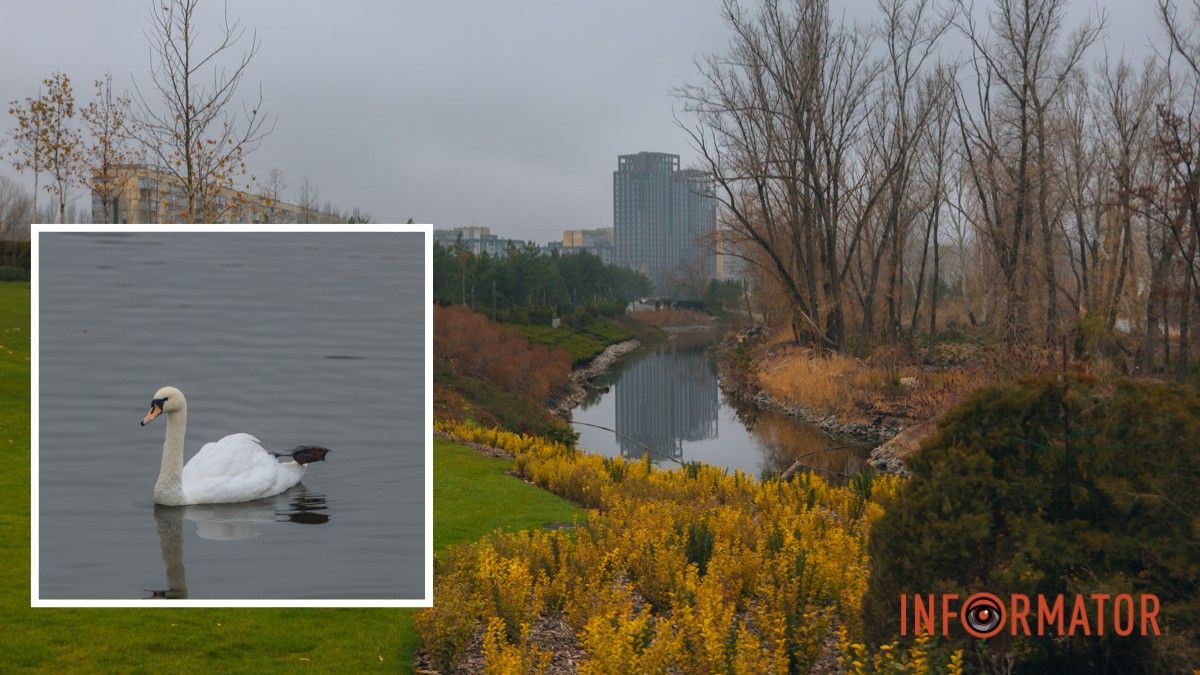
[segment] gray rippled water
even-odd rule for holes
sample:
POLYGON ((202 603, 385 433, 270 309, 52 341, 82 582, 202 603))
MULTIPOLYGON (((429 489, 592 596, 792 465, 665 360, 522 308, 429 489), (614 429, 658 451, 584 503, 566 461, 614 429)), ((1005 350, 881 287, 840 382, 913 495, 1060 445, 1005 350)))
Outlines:
POLYGON ((40 235, 40 594, 42 598, 421 598, 424 585, 424 236, 418 233, 58 234, 40 235), (188 398, 187 458, 208 442, 234 432, 252 433, 271 450, 316 443, 333 449, 326 462, 312 464, 302 484, 275 498, 237 505, 157 509, 151 500, 164 438, 164 421, 138 426, 156 388, 177 385, 188 398))

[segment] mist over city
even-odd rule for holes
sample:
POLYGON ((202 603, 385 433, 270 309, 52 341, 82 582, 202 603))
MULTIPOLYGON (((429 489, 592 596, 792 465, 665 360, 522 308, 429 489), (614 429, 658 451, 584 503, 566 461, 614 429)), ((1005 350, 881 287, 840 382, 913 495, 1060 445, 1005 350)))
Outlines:
MULTIPOLYGON (((348 212, 357 207, 377 222, 431 222, 441 227, 486 226, 505 237, 543 242, 560 238, 562 230, 612 227, 612 177, 618 155, 647 151, 678 154, 685 169, 697 164, 694 149, 674 118, 689 119, 672 91, 697 79, 696 59, 723 51, 730 40, 716 1, 673 0, 648 4, 628 1, 586 5, 540 1, 524 3, 405 3, 370 1, 343 7, 316 0, 233 4, 229 14, 259 36, 262 44, 238 94, 238 104, 255 100, 261 84, 264 110, 274 121, 273 132, 248 159, 248 170, 261 186, 274 170, 281 171, 287 202, 298 203, 306 176, 320 200, 348 212)), ((0 103, 37 96, 42 79, 54 72, 68 73, 81 100, 92 95, 92 82, 111 72, 115 93, 129 95, 148 82, 150 46, 145 37, 148 4, 139 0, 81 4, 55 0, 11 5, 4 13, 10 26, 55 26, 56 44, 50 48, 37 31, 13 31, 0 46, 0 103)), ((1105 51, 1139 61, 1157 41, 1152 3, 1116 3, 1103 8, 1109 17, 1105 51)), ((874 3, 835 3, 834 13, 848 21, 879 21, 874 3)), ((199 25, 202 44, 217 36, 220 3, 205 3, 199 25)), ((1072 2, 1067 9, 1070 17, 1083 17, 1097 9, 1089 2, 1072 2)), ((0 173, 30 189, 33 183, 4 161, 0 173)), ((71 204, 80 212, 89 212, 85 190, 72 190, 71 204)))

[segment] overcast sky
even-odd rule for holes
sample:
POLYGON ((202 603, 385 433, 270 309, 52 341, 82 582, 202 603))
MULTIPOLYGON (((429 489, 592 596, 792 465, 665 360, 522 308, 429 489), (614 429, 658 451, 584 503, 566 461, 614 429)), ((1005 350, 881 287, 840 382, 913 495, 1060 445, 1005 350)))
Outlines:
MULTIPOLYGON (((278 117, 275 131, 250 158, 250 170, 263 177, 274 167, 287 174, 291 202, 305 174, 319 187, 321 196, 342 208, 361 207, 377 222, 431 222, 439 226, 486 225, 502 235, 541 240, 558 238, 564 228, 611 226, 613 172, 618 154, 649 150, 681 154, 685 165, 694 157, 673 118, 672 88, 695 79, 694 58, 726 48, 729 36, 718 15, 718 0, 564 1, 431 1, 230 0, 230 14, 258 32, 263 45, 247 76, 246 94, 261 81, 266 108, 278 117)), ((42 0, 4 4, 5 37, 0 42, 0 102, 36 95, 39 81, 55 69, 69 73, 80 99, 91 94, 91 81, 110 71, 119 90, 148 81, 149 48, 143 34, 150 5, 142 0, 108 0, 102 3, 42 0)), ((1151 2, 1102 2, 1109 14, 1108 51, 1142 58, 1154 25, 1151 2)), ((847 0, 840 4, 848 16, 874 17, 875 0, 847 0)), ((1095 2, 1074 2, 1072 10, 1079 17, 1097 9, 1095 2)), ((216 14, 201 21, 202 37, 215 35, 216 14)))

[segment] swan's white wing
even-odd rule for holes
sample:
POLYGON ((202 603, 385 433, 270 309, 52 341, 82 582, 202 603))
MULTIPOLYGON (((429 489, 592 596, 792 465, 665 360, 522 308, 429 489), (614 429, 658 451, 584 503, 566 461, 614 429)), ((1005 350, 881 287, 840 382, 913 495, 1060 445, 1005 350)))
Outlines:
POLYGON ((190 504, 238 502, 248 501, 276 494, 275 488, 279 482, 279 463, 260 444, 258 439, 248 434, 241 433, 227 436, 216 442, 205 444, 183 469, 183 491, 190 504))
POLYGON ((294 461, 276 462, 276 470, 277 472, 275 482, 270 492, 271 495, 279 494, 300 482, 304 475, 307 467, 294 461))

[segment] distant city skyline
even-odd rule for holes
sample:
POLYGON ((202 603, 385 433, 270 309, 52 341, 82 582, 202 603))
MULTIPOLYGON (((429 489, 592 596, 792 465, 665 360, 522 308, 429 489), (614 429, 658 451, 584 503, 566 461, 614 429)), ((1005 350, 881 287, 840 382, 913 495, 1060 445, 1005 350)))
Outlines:
MULTIPOLYGON (((244 98, 252 98, 261 82, 265 109, 279 117, 275 131, 250 158, 250 169, 262 182, 274 167, 286 172, 290 202, 306 174, 319 189, 321 198, 345 210, 358 206, 378 222, 431 222, 440 227, 484 225, 513 238, 552 241, 565 229, 612 227, 612 165, 618 155, 647 151, 681 155, 681 168, 695 166, 695 156, 673 116, 679 106, 671 89, 697 80, 694 59, 726 50, 730 35, 720 16, 718 0, 674 0, 580 4, 538 0, 527 2, 398 3, 378 0, 347 3, 295 0, 288 2, 229 3, 229 14, 257 33, 263 44, 247 75, 244 98)), ((149 49, 143 34, 150 5, 144 0, 86 3, 46 0, 12 4, 5 8, 6 25, 14 28, 0 45, 0 104, 36 95, 40 81, 58 69, 71 75, 79 99, 90 97, 92 81, 111 71, 117 90, 132 91, 134 81, 147 83, 149 49)), ((1103 3, 1109 15, 1109 49, 1137 61, 1148 52, 1148 34, 1155 29, 1152 5, 1103 3)), ((834 7, 850 21, 875 20, 876 3, 844 3, 834 7)), ((208 3, 201 41, 213 36, 219 3, 208 3)), ((1082 0, 1070 4, 1073 19, 1095 10, 1096 4, 1082 0)), ((0 172, 33 187, 30 176, 16 176, 5 157, 0 172)), ((75 207, 86 211, 90 201, 77 189, 75 207)), ((11 118, 3 111, 0 132, 11 128, 11 118)))
MULTIPOLYGON (((714 1, 677 0, 571 5, 545 0, 522 3, 398 3, 381 0, 346 3, 297 0, 286 4, 230 2, 228 13, 261 38, 262 46, 247 75, 242 98, 253 98, 261 81, 265 109, 279 118, 274 132, 249 159, 250 170, 263 182, 273 167, 286 172, 291 200, 306 174, 319 189, 322 198, 345 210, 358 206, 378 221, 432 222, 440 227, 481 225, 524 239, 550 241, 566 230, 611 226, 611 165, 618 154, 646 149, 683 154, 690 161, 685 135, 674 125, 671 90, 694 75, 693 58, 723 48, 728 38, 714 1)), ((42 30, 12 30, 0 46, 0 104, 36 95, 41 80, 59 69, 71 76, 78 98, 90 98, 92 81, 111 71, 117 91, 132 91, 134 81, 147 86, 149 49, 144 35, 150 4, 144 0, 121 0, 104 4, 51 1, 6 5, 5 20, 10 27, 55 27, 52 42, 42 30)), ((208 3, 200 27, 202 44, 214 35, 221 3, 208 3)), ((32 189, 32 176, 16 174, 5 157, 0 171, 32 189)), ((75 206, 86 212, 91 201, 77 188, 75 206)), ((6 135, 12 121, 4 109, 0 129, 6 135)))

